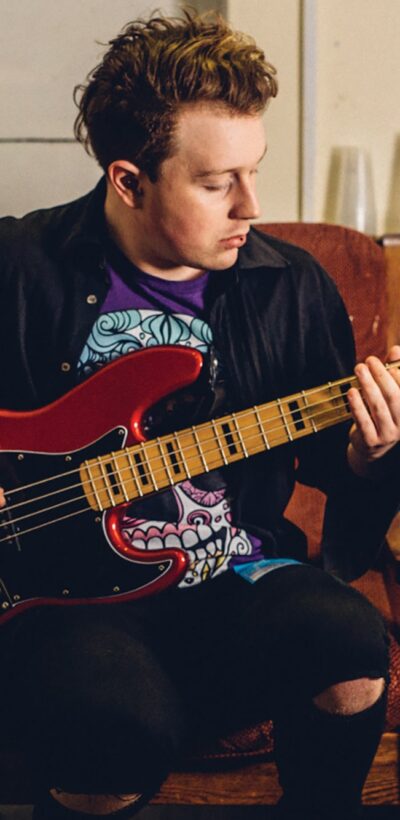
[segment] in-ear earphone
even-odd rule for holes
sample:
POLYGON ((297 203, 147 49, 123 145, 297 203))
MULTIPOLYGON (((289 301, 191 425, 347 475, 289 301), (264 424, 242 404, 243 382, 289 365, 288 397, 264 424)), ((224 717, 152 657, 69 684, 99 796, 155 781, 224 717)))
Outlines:
POLYGON ((124 187, 128 188, 132 190, 137 190, 138 184, 138 182, 134 175, 130 173, 128 173, 121 180, 124 186, 124 187))
POLYGON ((135 175, 131 173, 128 173, 123 176, 121 181, 126 189, 133 191, 136 195, 138 197, 142 195, 142 190, 139 185, 139 181, 135 175))

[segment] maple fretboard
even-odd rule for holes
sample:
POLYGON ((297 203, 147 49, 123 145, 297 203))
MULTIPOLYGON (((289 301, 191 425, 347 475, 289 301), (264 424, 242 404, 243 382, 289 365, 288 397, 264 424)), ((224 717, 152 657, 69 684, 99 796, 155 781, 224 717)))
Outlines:
POLYGON ((234 413, 154 439, 84 462, 80 469, 80 476, 87 500, 91 508, 100 511, 174 485, 185 480, 317 432, 351 418, 347 395, 351 386, 358 386, 357 378, 353 376, 300 392, 234 413))

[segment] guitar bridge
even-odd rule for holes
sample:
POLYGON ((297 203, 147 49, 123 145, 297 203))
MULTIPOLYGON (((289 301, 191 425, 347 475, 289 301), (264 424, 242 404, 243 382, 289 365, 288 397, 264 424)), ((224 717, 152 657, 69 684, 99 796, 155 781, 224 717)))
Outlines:
POLYGON ((2 510, 1 515, 2 522, 1 525, 1 534, 2 540, 5 540, 8 545, 15 548, 19 552, 23 551, 21 545, 19 538, 19 527, 15 526, 12 520, 12 516, 11 512, 7 507, 8 500, 6 494, 6 507, 2 510))

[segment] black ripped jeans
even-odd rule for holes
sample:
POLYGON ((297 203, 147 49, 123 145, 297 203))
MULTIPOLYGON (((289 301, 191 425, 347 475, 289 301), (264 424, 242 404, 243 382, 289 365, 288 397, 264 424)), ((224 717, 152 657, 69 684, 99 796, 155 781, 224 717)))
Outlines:
POLYGON ((360 594, 318 569, 301 565, 277 569, 251 585, 231 571, 188 591, 172 590, 142 601, 115 606, 58 607, 30 610, 0 629, 1 666, 0 724, 8 744, 10 736, 30 754, 39 786, 80 793, 114 793, 151 792, 193 744, 272 716, 276 734, 276 757, 286 801, 309 818, 330 816, 334 809, 349 817, 359 802, 361 789, 384 726, 384 698, 367 711, 348 717, 328 715, 314 708, 312 698, 336 682, 367 677, 388 679, 387 635, 380 615, 360 594))

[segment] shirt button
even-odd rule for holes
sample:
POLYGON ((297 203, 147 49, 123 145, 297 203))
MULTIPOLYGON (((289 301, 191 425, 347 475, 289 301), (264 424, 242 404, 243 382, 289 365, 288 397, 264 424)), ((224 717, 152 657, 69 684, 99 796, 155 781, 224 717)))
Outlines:
POLYGON ((69 372, 71 369, 71 364, 68 362, 62 362, 61 367, 61 371, 64 372, 69 372))
POLYGON ((97 296, 94 294, 89 294, 86 299, 87 303, 90 304, 96 304, 97 302, 97 296))

